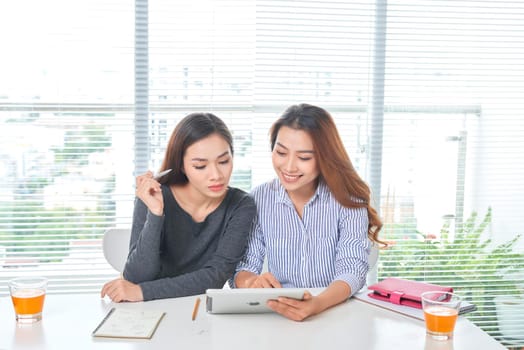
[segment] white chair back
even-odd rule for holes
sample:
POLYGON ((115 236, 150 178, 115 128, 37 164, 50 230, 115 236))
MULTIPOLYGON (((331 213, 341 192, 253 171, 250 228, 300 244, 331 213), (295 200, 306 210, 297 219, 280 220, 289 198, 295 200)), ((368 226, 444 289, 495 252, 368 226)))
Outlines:
POLYGON ((371 243, 370 254, 368 259, 369 267, 369 268, 366 280, 366 284, 365 288, 370 285, 375 283, 378 282, 378 267, 377 265, 379 257, 379 248, 377 244, 375 243, 371 243))
POLYGON ((129 249, 129 245, 131 233, 131 229, 119 228, 111 228, 106 231, 103 238, 103 253, 105 258, 112 267, 119 272, 123 272, 124 267, 127 260, 129 249))

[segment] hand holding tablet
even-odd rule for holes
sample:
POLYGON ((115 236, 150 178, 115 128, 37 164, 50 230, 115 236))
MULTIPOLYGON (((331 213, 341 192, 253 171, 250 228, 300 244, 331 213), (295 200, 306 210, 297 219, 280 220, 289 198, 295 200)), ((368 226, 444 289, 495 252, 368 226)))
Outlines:
POLYGON ((259 313, 274 312, 267 305, 267 300, 274 300, 280 297, 287 297, 302 300, 306 289, 302 288, 238 288, 236 289, 208 289, 206 292, 206 311, 209 313, 218 314, 231 313, 229 314, 242 313, 259 313))

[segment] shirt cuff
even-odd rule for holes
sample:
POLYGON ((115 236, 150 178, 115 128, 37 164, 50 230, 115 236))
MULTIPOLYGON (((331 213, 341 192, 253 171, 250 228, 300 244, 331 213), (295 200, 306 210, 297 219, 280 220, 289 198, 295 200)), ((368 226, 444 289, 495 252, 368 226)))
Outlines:
POLYGON ((154 300, 155 298, 154 289, 153 289, 146 283, 139 283, 138 286, 142 289, 143 301, 147 301, 154 300))
POLYGON ((351 293, 350 297, 352 296, 359 291, 364 286, 365 282, 365 278, 358 278, 357 276, 349 274, 345 274, 337 277, 335 280, 343 281, 349 285, 351 289, 351 293))

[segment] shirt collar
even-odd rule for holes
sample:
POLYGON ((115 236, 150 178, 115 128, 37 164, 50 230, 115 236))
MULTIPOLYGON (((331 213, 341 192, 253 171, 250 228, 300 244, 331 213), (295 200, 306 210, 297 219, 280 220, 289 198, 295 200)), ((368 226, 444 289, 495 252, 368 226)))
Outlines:
MULTIPOLYGON (((331 193, 329 188, 322 178, 321 178, 314 194, 307 204, 312 203, 316 200, 327 201, 331 193)), ((274 184, 278 193, 277 202, 292 205, 292 203, 285 189, 278 178, 275 178, 274 184)))

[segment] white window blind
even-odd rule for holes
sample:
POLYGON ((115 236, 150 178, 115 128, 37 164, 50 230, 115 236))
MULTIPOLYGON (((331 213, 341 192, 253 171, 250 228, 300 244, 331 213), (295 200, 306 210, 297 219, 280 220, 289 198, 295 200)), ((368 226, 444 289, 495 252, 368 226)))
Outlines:
POLYGON ((519 212, 523 209, 522 190, 523 161, 521 136, 524 129, 522 114, 524 91, 524 3, 511 1, 393 1, 387 1, 385 67, 381 210, 386 225, 382 237, 392 243, 390 248, 382 252, 378 277, 397 276, 453 286, 456 291, 475 303, 479 310, 466 316, 508 346, 524 344, 524 298, 511 295, 524 289, 524 240, 518 237, 524 230, 519 212))
POLYGON ((50 278, 49 293, 95 291, 100 289, 102 283, 118 275, 104 260, 101 247, 101 236, 108 227, 130 225, 133 195, 134 73, 134 5, 126 1, 113 0, 76 2, 53 0, 44 2, 24 0, 0 3, 0 38, 2 53, 0 60, 0 293, 7 294, 6 280, 19 275, 41 275, 50 278))
POLYGON ((255 88, 255 130, 259 130, 259 134, 253 140, 254 145, 253 149, 256 159, 264 160, 253 164, 253 183, 258 184, 275 176, 271 165, 268 132, 271 125, 287 106, 303 102, 319 105, 332 112, 349 152, 360 170, 365 172, 367 160, 366 156, 368 120, 366 114, 369 101, 370 75, 372 62, 374 6, 372 2, 332 1, 268 1, 257 1, 256 22, 256 52, 254 84, 255 88))
MULTIPOLYGON (((235 142, 235 166, 232 184, 247 189, 273 177, 268 139, 269 127, 288 105, 303 102, 320 105, 333 114, 354 165, 372 187, 375 204, 385 222, 382 237, 392 245, 381 252, 377 277, 397 276, 450 285, 479 307, 467 317, 508 346, 524 345, 524 300, 515 293, 524 286, 524 224, 519 216, 524 207, 524 163, 521 137, 524 131, 524 4, 517 1, 405 1, 198 0, 189 2, 137 0, 134 6, 122 1, 50 2, 27 1, 0 4, 0 37, 8 54, 0 56, 0 207, 0 280, 36 272, 53 278, 54 292, 94 291, 115 274, 102 258, 100 238, 106 227, 130 225, 135 173, 159 167, 168 137, 179 119, 193 111, 210 111, 224 119, 233 131, 235 142)), ((3 282, 0 293, 7 293, 3 282)))
POLYGON ((223 119, 232 130, 235 148, 234 171, 231 183, 246 190, 251 188, 251 154, 253 94, 253 76, 255 36, 255 10, 254 1, 234 0, 219 0, 171 1, 149 1, 149 36, 150 86, 149 93, 152 156, 150 165, 154 168, 159 166, 170 135, 177 122, 187 114, 197 111, 209 111, 223 119))

